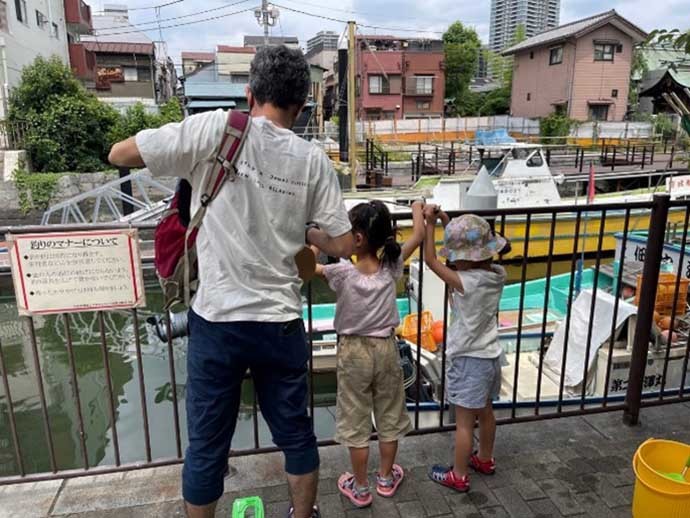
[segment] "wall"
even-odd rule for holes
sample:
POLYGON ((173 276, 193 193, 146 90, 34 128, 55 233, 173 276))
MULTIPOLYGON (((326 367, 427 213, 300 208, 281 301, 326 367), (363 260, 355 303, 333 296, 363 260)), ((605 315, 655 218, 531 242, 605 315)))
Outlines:
POLYGON ((382 94, 369 94, 369 75, 382 75, 384 71, 389 75, 401 77, 403 65, 402 63, 403 55, 401 51, 370 52, 359 48, 357 57, 358 77, 360 87, 357 101, 359 118, 367 119, 367 108, 378 108, 383 111, 395 113, 396 118, 402 118, 402 106, 403 102, 402 93, 402 84, 397 82, 397 78, 392 79, 391 90, 397 93, 388 95, 382 94), (397 109, 399 105, 401 109, 397 109))
POLYGON ((228 75, 233 73, 248 74, 250 69, 250 65, 254 57, 255 53, 240 53, 218 52, 216 56, 216 62, 218 66, 218 73, 222 75, 228 75))
MULTIPOLYGON (((405 96, 403 108, 405 118, 424 116, 441 117, 444 112, 445 82, 445 73, 442 66, 445 58, 443 52, 405 52, 404 56, 405 64, 405 78, 412 78, 416 75, 421 75, 434 76, 432 96, 405 96), (423 102, 430 101, 430 108, 427 110, 420 110, 417 106, 417 101, 423 102)), ((406 87, 408 90, 411 86, 408 79, 406 87)))
POLYGON ((632 39, 614 26, 608 25, 582 37, 577 43, 576 61, 573 85, 573 99, 570 109, 570 117, 579 120, 587 120, 589 116, 589 108, 588 101, 597 100, 609 100, 613 101, 609 109, 608 121, 621 121, 625 116, 627 109, 632 53, 632 39), (622 53, 614 53, 614 62, 594 61, 594 40, 608 40, 620 42, 623 46, 622 53), (612 98, 611 93, 613 89, 618 89, 618 99, 612 98))
MULTIPOLYGON (((18 20, 14 1, 0 2, 6 11, 7 25, 1 28, 0 34, 4 37, 7 66, 7 78, 2 77, 2 82, 7 82, 10 89, 19 83, 22 68, 31 63, 39 55, 46 57, 57 55, 67 64, 69 60, 63 0, 26 0, 27 20, 25 24, 18 20), (36 14, 37 9, 47 17, 47 24, 42 28, 37 27, 36 14), (51 36, 52 22, 58 25, 58 35, 57 39, 51 36)), ((0 98, 0 118, 4 118, 4 100, 0 98)), ((0 66, 0 76, 4 74, 0 66)))
POLYGON ((514 72, 511 101, 511 114, 516 117, 545 117, 554 111, 553 103, 567 101, 570 97, 570 78, 572 74, 576 51, 575 45, 569 43, 563 45, 563 63, 555 65, 549 65, 551 47, 536 48, 516 55, 514 61, 514 72), (533 59, 529 56, 533 51, 533 59), (530 93, 530 101, 526 100, 530 93))

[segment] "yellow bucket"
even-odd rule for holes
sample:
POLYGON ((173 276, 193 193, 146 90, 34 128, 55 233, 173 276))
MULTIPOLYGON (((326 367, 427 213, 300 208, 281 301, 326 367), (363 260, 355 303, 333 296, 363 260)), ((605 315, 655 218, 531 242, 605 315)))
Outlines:
POLYGON ((634 492, 632 513, 634 518, 690 518, 690 483, 686 483, 675 481, 666 477, 660 473, 679 473, 683 468, 690 454, 690 445, 668 440, 649 439, 640 445, 633 458, 633 467, 636 477, 634 492))

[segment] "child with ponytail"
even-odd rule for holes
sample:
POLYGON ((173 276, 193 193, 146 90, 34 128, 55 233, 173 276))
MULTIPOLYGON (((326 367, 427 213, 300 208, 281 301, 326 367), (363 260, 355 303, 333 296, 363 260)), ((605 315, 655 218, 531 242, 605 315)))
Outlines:
POLYGON ((411 431, 411 423, 407 414, 400 357, 395 338, 395 329, 400 322, 396 301, 396 285, 403 272, 403 264, 423 241, 425 233, 423 210, 424 204, 419 201, 412 204, 413 234, 402 246, 397 243, 390 212, 381 201, 358 204, 349 212, 355 243, 356 264, 343 260, 339 263, 317 267, 317 273, 325 277, 329 285, 336 293, 335 329, 338 334, 336 441, 349 447, 353 472, 343 474, 338 481, 338 489, 357 507, 366 507, 373 503, 367 473, 369 450, 369 440, 372 430, 371 416, 373 412, 379 442, 380 464, 376 479, 376 492, 383 497, 392 497, 403 479, 404 471, 395 461, 399 439, 411 431))

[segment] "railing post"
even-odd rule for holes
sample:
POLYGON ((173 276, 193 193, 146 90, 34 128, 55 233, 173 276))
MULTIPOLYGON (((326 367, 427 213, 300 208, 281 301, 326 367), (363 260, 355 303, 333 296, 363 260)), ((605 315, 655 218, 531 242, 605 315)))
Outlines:
POLYGON ((625 424, 632 426, 638 424, 640 411, 644 376, 648 353, 660 269, 663 252, 664 238, 670 203, 670 195, 654 195, 653 207, 651 212, 643 272, 643 282, 641 288, 631 360, 623 420, 625 424))
MULTIPOLYGON (((127 181, 120 184, 120 189, 123 195, 127 196, 132 197, 132 186, 131 181, 127 181)), ((123 199, 122 203, 123 215, 128 215, 134 212, 134 206, 129 202, 123 199)), ((130 174, 130 169, 123 167, 118 168, 119 177, 120 179, 124 178, 130 174)))
POLYGON ((644 145, 643 149, 641 165, 641 170, 644 170, 645 164, 646 166, 647 151, 647 147, 645 146, 644 145))

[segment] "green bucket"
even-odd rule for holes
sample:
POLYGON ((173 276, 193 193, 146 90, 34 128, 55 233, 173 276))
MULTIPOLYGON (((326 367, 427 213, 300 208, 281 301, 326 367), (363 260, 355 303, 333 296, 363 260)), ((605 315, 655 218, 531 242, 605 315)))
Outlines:
POLYGON ((254 510, 254 518, 264 518, 264 507, 261 498, 257 496, 244 498, 234 500, 232 511, 232 518, 244 518, 247 510, 254 510))

